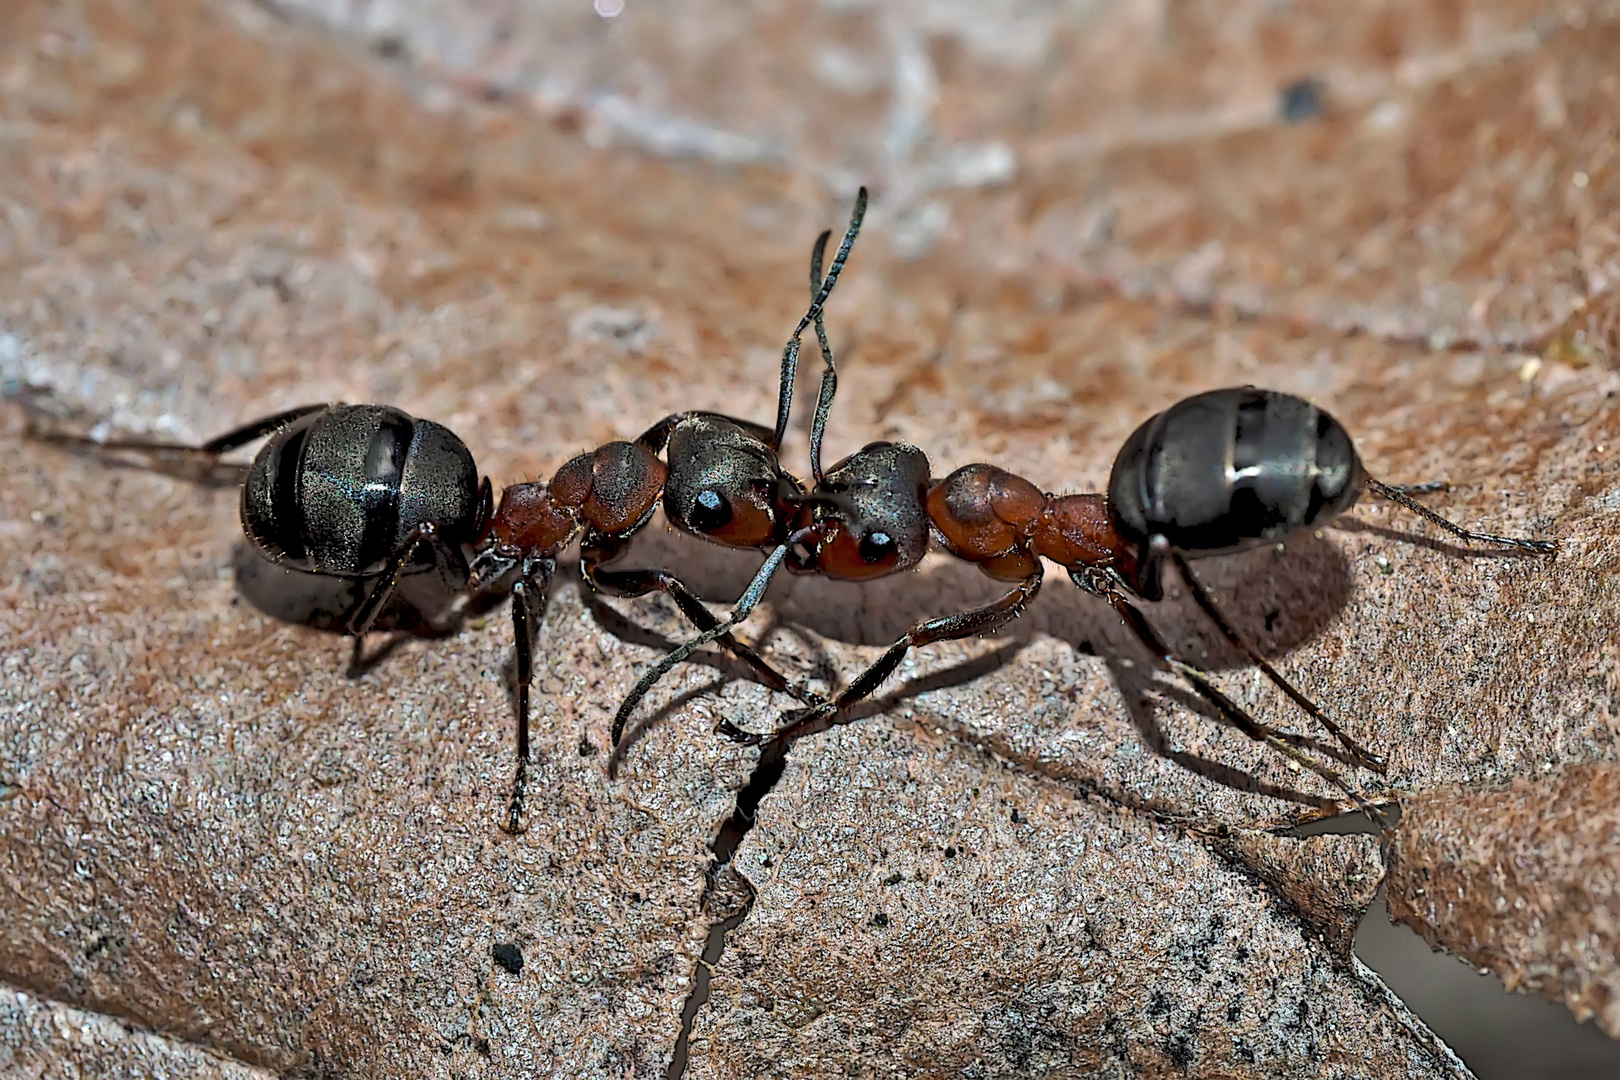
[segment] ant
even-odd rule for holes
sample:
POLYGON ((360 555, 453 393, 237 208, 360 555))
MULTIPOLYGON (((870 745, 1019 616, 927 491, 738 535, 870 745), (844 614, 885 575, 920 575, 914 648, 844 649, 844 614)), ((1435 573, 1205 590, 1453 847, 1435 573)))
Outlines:
MULTIPOLYGON (((505 829, 519 833, 529 757, 529 699, 535 635, 560 553, 582 530, 580 568, 591 589, 626 598, 663 591, 706 634, 720 624, 679 578, 664 570, 609 570, 662 502, 669 521, 681 530, 732 548, 776 549, 767 565, 780 566, 804 494, 803 485, 783 469, 776 458, 787 429, 802 333, 813 323, 825 339, 823 310, 859 232, 868 202, 863 187, 835 258, 784 349, 775 428, 706 411, 677 412, 659 421, 633 442, 617 441, 574 457, 546 481, 507 486, 496 506, 489 477, 480 480, 473 456, 461 439, 443 426, 384 405, 311 404, 260 418, 199 445, 98 439, 37 429, 34 437, 102 454, 125 450, 165 464, 185 463, 214 472, 222 455, 269 436, 251 463, 240 468, 242 525, 249 542, 273 563, 318 576, 374 583, 340 622, 357 648, 404 576, 438 569, 471 597, 488 593, 510 578, 516 661, 517 763, 505 829)), ((790 684, 750 648, 723 632, 713 636, 772 687, 814 705, 822 699, 790 684)), ((817 268, 831 232, 815 243, 817 268)))
MULTIPOLYGON (((743 745, 784 744, 852 719, 847 710, 876 692, 911 648, 990 633, 1016 619, 1041 590, 1044 558, 1062 566, 1079 588, 1108 602, 1158 663, 1181 677, 1235 727, 1332 783, 1383 832, 1390 827, 1380 812, 1333 769, 1302 752, 1214 687, 1208 674, 1177 656, 1154 631, 1135 601, 1162 599, 1164 566, 1171 564, 1202 612, 1266 677, 1337 740, 1352 763, 1383 775, 1386 762, 1360 745, 1272 666, 1227 622, 1188 564, 1192 559, 1236 553, 1318 528, 1349 509, 1365 491, 1397 503, 1464 540, 1536 555, 1555 555, 1556 541, 1524 539, 1466 530, 1412 499, 1413 494, 1444 489, 1444 484, 1393 486, 1368 475, 1343 424, 1307 400, 1282 392, 1251 387, 1219 389, 1186 398, 1147 420, 1131 435, 1115 459, 1106 493, 1052 496, 1025 479, 989 464, 969 464, 934 482, 923 450, 905 443, 874 442, 823 472, 819 452, 835 376, 832 354, 822 345, 826 374, 811 439, 814 488, 801 504, 785 562, 790 572, 859 582, 911 568, 927 553, 931 539, 996 579, 1016 584, 987 605, 915 624, 831 701, 807 702, 772 733, 747 733, 724 721, 717 730, 743 745)), ((726 633, 749 615, 777 568, 765 565, 726 620, 683 644, 644 677, 622 704, 612 729, 616 748, 625 721, 654 682, 697 647, 726 633)))

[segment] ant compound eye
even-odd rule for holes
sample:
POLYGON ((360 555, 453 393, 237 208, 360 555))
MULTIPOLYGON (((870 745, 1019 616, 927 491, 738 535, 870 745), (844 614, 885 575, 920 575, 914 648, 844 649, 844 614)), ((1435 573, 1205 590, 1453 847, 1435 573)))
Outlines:
POLYGON ((697 496, 690 513, 690 522, 693 528, 702 532, 708 532, 722 528, 732 520, 733 510, 728 500, 713 489, 705 489, 697 496))
POLYGON ((890 534, 880 531, 872 531, 859 541, 858 552, 864 563, 875 564, 893 558, 896 553, 896 542, 890 534))

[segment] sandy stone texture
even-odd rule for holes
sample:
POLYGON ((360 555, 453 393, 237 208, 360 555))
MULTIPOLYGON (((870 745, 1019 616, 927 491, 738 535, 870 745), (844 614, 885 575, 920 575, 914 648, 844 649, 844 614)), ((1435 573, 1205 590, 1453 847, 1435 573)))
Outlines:
POLYGON ((1533 990, 1562 1001, 1582 1020, 1593 1019, 1610 1037, 1620 1037, 1620 927, 1617 923, 1620 866, 1612 853, 1619 844, 1620 769, 1610 762, 1593 762, 1479 792, 1443 787, 1412 798, 1388 882, 1392 918, 1413 925, 1433 944, 1501 975, 1510 988, 1533 990))
MULTIPOLYGON (((1347 424, 1375 476, 1453 482, 1432 504, 1466 524, 1561 540, 1557 561, 1475 556, 1388 505, 1369 502, 1321 533, 1198 567, 1235 626, 1390 764, 1386 777, 1349 769, 1360 790, 1406 803, 1398 865, 1500 892, 1446 842, 1443 815, 1508 797, 1522 810, 1617 757, 1620 372, 1613 318, 1620 177, 1613 165, 1615 12, 1607 5, 1300 4, 630 4, 612 20, 579 5, 82 0, 0 8, 0 495, 0 976, 22 1037, 5 1052, 91 1075, 130 1075, 140 1054, 218 1055, 172 1069, 307 1076, 663 1076, 679 1054, 689 1076, 1464 1076, 1466 1067, 1345 949, 1384 863, 1365 835, 1293 840, 1274 831, 1343 809, 1335 790, 1226 727, 1152 667, 1113 614, 1053 572, 1032 610, 1000 635, 915 653, 856 723, 802 742, 775 764, 712 734, 719 720, 761 731, 789 706, 718 655, 681 667, 643 710, 617 780, 607 776, 608 724, 628 686, 686 627, 666 601, 591 601, 566 557, 539 636, 528 832, 499 830, 513 763, 511 626, 504 605, 473 611, 451 633, 397 632, 357 674, 344 638, 285 617, 311 587, 256 559, 241 537, 235 492, 26 440, 29 409, 88 432, 195 441, 300 402, 387 402, 456 429, 497 486, 549 474, 572 455, 687 408, 769 419, 782 341, 805 305, 811 239, 844 223, 856 183, 873 185, 873 213, 827 316, 842 367, 829 455, 881 438, 924 446, 935 473, 987 459, 1056 491, 1099 491, 1120 442, 1146 417, 1192 391, 1250 382, 1312 397, 1347 424), (73 1040, 58 1015, 137 1035, 73 1040)), ((791 676, 829 690, 917 620, 987 601, 995 583, 938 555, 919 571, 863 586, 781 581, 746 631, 791 676)), ((1332 748, 1176 594, 1148 612, 1167 640, 1261 718, 1332 748)), ((676 537, 658 520, 636 541, 636 563, 671 568, 717 605, 739 594, 759 559, 676 537)), ((1516 882, 1527 897, 1620 860, 1614 833, 1546 819, 1516 882)), ((1441 943, 1511 978, 1563 955, 1466 947, 1473 907, 1409 913, 1441 943)), ((815 377, 806 369, 784 460, 802 477, 815 377)), ((307 623, 353 599, 341 588, 304 605, 307 623)), ((1522 981, 1565 998, 1567 978, 1522 981)))

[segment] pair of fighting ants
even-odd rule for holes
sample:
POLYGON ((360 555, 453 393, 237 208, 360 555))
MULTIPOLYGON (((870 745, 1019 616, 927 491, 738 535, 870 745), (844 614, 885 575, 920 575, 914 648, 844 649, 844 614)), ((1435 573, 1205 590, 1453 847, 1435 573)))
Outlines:
POLYGON ((517 666, 517 761, 505 828, 520 832, 529 758, 529 698, 535 637, 560 552, 579 535, 581 577, 592 589, 623 598, 665 592, 699 632, 647 672, 620 706, 611 727, 616 765, 627 718, 657 681, 704 644, 717 643, 751 668, 765 685, 802 703, 774 732, 749 733, 723 722, 718 730, 740 744, 784 744, 849 720, 851 707, 874 694, 912 648, 994 632, 1018 617, 1042 587, 1044 559, 1061 566, 1078 587, 1110 604, 1152 656, 1240 730, 1328 781, 1382 829, 1384 813, 1337 772, 1258 721, 1164 643, 1136 603, 1162 599, 1164 573, 1170 567, 1220 633, 1343 747, 1349 762, 1382 775, 1385 766, 1272 667, 1223 617, 1188 561, 1270 544, 1323 524, 1352 506, 1364 490, 1396 502, 1464 540, 1530 554, 1553 555, 1556 543, 1468 531, 1413 500, 1412 494, 1444 486, 1394 487, 1367 475, 1346 429, 1332 417, 1299 397, 1251 387, 1217 390, 1185 399, 1151 418, 1132 434, 1115 460, 1106 493, 1055 496, 991 464, 970 464, 935 482, 925 452, 905 443, 875 442, 824 471, 820 450, 838 379, 823 312, 859 233, 868 199, 862 188, 842 242, 822 275, 829 231, 812 246, 811 303, 784 347, 774 427, 701 410, 671 414, 632 442, 615 441, 567 461, 549 480, 510 485, 497 503, 465 444, 448 428, 383 405, 310 404, 252 422, 200 445, 104 440, 47 429, 36 436, 94 452, 128 452, 213 466, 221 456, 267 436, 242 480, 241 516, 247 538, 273 562, 312 574, 370 584, 341 623, 357 639, 369 630, 405 575, 439 570, 475 597, 509 584, 517 666), (797 685, 734 635, 780 570, 861 582, 917 566, 932 542, 1012 587, 989 604, 916 624, 830 700, 797 685), (768 552, 760 569, 726 619, 712 613, 668 570, 612 569, 660 504, 675 528, 725 546, 768 552), (813 486, 808 490, 779 464, 804 334, 813 324, 824 370, 809 439, 813 486))

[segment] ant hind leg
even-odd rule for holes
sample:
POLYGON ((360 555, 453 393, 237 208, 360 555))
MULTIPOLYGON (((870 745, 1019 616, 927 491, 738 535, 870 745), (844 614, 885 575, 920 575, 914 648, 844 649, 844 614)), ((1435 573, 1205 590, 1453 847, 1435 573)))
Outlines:
POLYGON ((103 440, 45 425, 42 413, 37 406, 29 410, 28 431, 29 438, 64 446, 75 451, 99 456, 110 462, 136 466, 177 475, 195 482, 228 485, 240 484, 246 472, 246 466, 225 466, 218 460, 221 456, 266 436, 298 420, 332 407, 326 404, 312 404, 298 407, 252 421, 199 445, 163 442, 137 438, 119 438, 103 440))
POLYGON ((1409 487, 1389 485, 1369 476, 1365 478, 1365 486, 1375 494, 1398 504, 1465 541, 1502 546, 1531 554, 1544 555, 1555 555, 1559 549, 1557 541, 1528 539, 1481 532, 1465 529, 1411 498, 1411 492, 1443 489, 1428 484, 1409 487))
POLYGON ((1213 705, 1227 721, 1250 738, 1264 743, 1296 764, 1318 775, 1338 789, 1386 836, 1391 830, 1391 823, 1383 812, 1353 787, 1335 770, 1293 746, 1272 729, 1262 724, 1213 685, 1203 672, 1182 660, 1158 636, 1139 609, 1116 587, 1097 576, 1071 572, 1071 577, 1079 587, 1108 601, 1147 650, 1168 670, 1182 677, 1195 692, 1213 705))
POLYGON ((1197 604, 1230 644, 1239 649, 1268 679, 1335 738, 1348 753, 1354 763, 1383 775, 1386 771, 1387 765, 1383 757, 1363 747, 1345 732, 1314 703, 1285 678, 1248 643, 1224 618, 1213 599, 1198 581, 1185 557, 1172 549, 1170 556, 1189 592, 1197 604))

